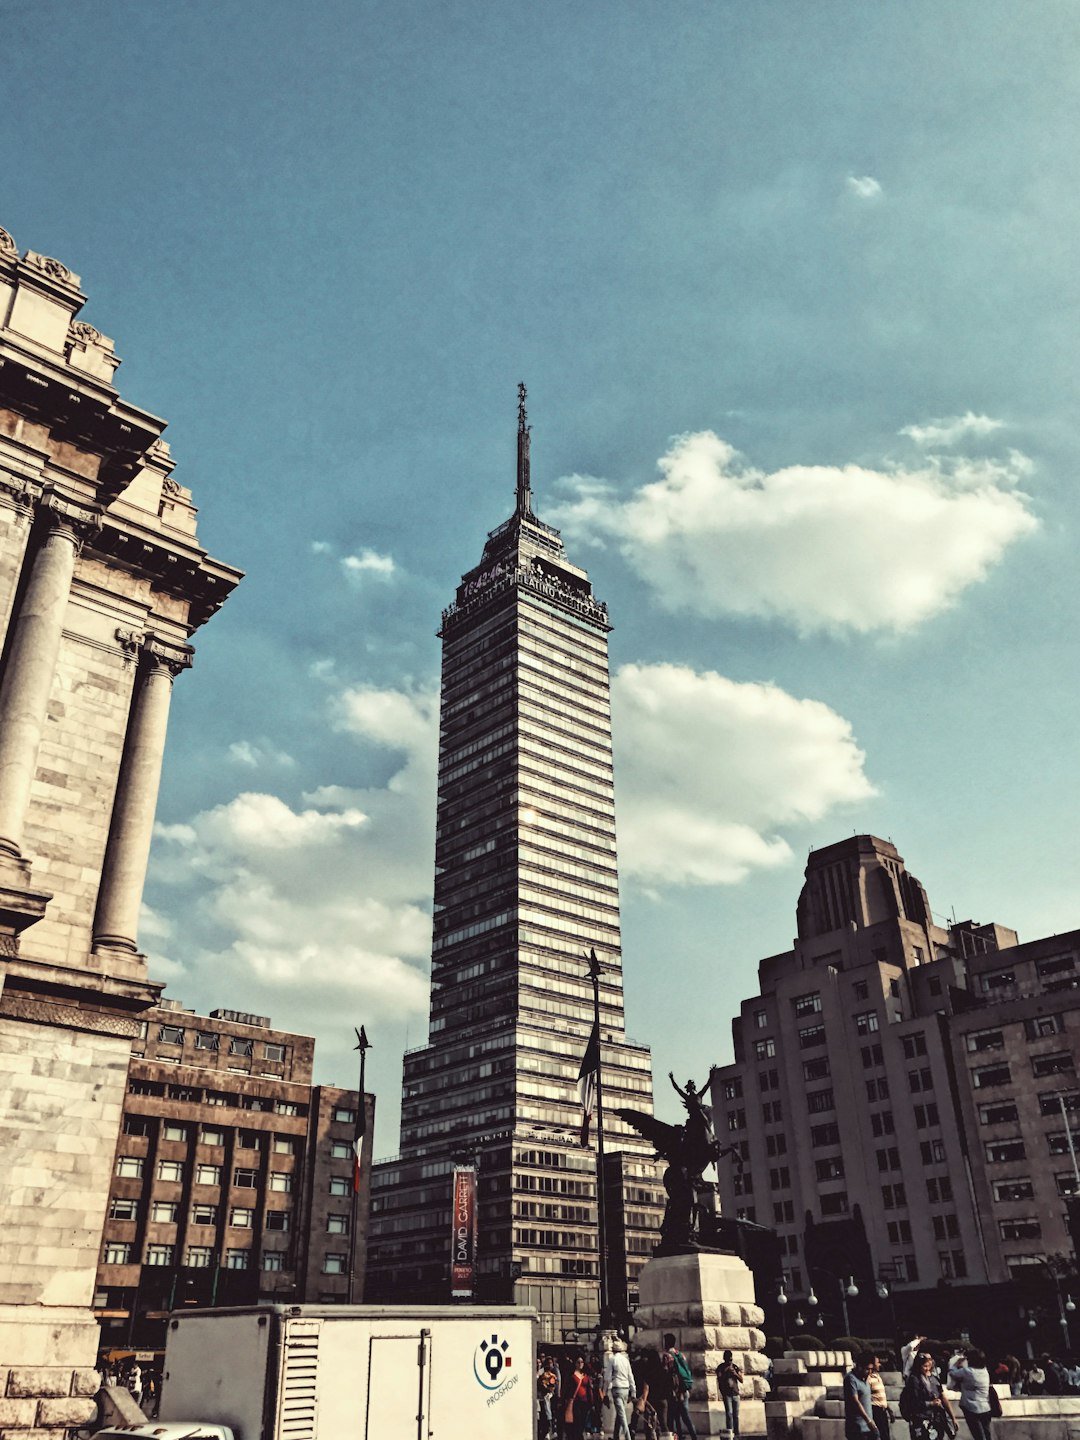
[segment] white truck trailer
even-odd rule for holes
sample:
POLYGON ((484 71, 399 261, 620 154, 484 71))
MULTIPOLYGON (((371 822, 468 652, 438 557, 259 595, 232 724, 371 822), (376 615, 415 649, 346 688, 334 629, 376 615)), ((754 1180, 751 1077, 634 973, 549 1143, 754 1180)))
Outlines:
POLYGON ((180 1312, 168 1322, 160 1421, 208 1422, 230 1427, 236 1440, 531 1440, 535 1433, 535 1311, 524 1307, 286 1306, 269 1304, 242 1308, 180 1312))

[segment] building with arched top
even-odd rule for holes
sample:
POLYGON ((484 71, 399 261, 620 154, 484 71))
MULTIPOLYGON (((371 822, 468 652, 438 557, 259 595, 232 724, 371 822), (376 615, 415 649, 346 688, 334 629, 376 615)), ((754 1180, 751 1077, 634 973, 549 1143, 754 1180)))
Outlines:
MULTIPOLYGON (((811 852, 796 909, 797 933, 792 950, 759 962, 759 993, 743 1001, 733 1024, 735 1062, 713 1069, 712 1088, 718 1134, 738 1147, 743 1164, 720 1166, 722 1210, 778 1230, 790 1323, 797 1312, 811 1326, 821 1313, 833 1335, 843 1311, 839 1285, 856 1284, 847 1306, 855 1335, 890 1335, 898 1312, 923 1332, 956 1334, 990 1324, 988 1315, 1015 1327, 1020 1304, 1038 1318, 1040 1345, 1062 1346, 1059 1300, 1047 1258, 1075 1255, 1068 1207, 1080 1190, 1080 1132, 1080 930, 1020 944, 1015 932, 998 924, 936 923, 926 894, 891 842, 863 834, 811 852)), ((978 1343, 1014 1346, 1020 1341, 1006 1329, 996 1339, 983 1327, 978 1343)), ((770 1322, 779 1330, 786 1314, 773 1307, 770 1322)))
POLYGON ((78 317, 86 300, 77 276, 59 261, 29 250, 21 255, 7 232, 0 229, 0 1096, 0 1373, 5 1375, 3 1433, 63 1431, 92 1417, 99 1328, 90 1309, 131 1051, 141 1014, 154 1004, 162 987, 149 979, 137 932, 173 683, 192 663, 191 635, 218 609, 241 577, 238 571, 211 558, 199 544, 190 492, 176 479, 162 420, 122 399, 114 383, 119 360, 110 339, 78 317))

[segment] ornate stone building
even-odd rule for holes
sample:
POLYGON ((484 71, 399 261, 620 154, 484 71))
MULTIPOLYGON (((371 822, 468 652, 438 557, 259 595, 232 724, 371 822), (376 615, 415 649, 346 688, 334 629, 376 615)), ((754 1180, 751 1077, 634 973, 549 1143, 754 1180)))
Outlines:
POLYGON ((78 277, 57 260, 29 251, 21 257, 10 235, 0 229, 0 789, 0 1332, 0 1430, 9 1437, 86 1423, 99 1335, 91 1304, 131 1050, 140 1015, 158 998, 137 945, 137 927, 174 679, 191 663, 190 635, 221 606, 241 575, 210 558, 198 543, 191 494, 175 480, 162 420, 123 401, 116 388, 113 342, 77 317, 85 302, 78 277))

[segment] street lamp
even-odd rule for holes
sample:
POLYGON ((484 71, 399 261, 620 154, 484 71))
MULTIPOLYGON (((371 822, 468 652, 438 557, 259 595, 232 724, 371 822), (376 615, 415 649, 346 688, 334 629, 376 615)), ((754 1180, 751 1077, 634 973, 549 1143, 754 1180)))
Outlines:
POLYGON ((804 1316, 799 1311, 793 1318, 793 1323, 797 1331, 802 1329, 805 1324, 804 1316))
MULTIPOLYGON (((1058 1318, 1062 1333, 1063 1344, 1066 1351, 1071 1350, 1071 1341, 1068 1316, 1075 1312, 1076 1306, 1069 1295, 1063 1296, 1061 1281, 1057 1270, 1047 1257, 1035 1256, 1036 1260, 1047 1273, 1053 1286, 1058 1310, 1058 1318)), ((1030 1322, 1028 1328, 1033 1328, 1030 1322)))
POLYGON ((879 1275, 875 1283, 875 1293, 878 1299, 888 1303, 890 1330, 897 1356, 900 1354, 900 1346, 896 1331, 895 1305, 890 1284, 883 1276, 879 1275))
MULTIPOLYGON (((842 1310, 844 1331, 845 1335, 850 1334, 850 1322, 848 1308, 848 1298, 855 1299, 860 1293, 853 1276, 848 1276, 846 1282, 840 1277, 816 1267, 818 1271, 836 1282, 838 1288, 842 1310)), ((807 1304, 813 1307, 818 1306, 819 1301, 812 1287, 807 1298, 807 1304)), ((819 1315, 816 1328, 823 1328, 824 1324, 823 1318, 819 1315)))
POLYGON ((786 1349, 788 1335, 787 1331, 786 1308, 789 1298, 786 1293, 783 1279, 781 1279, 778 1292, 776 1297, 776 1301, 780 1309, 781 1328, 783 1341, 786 1349))

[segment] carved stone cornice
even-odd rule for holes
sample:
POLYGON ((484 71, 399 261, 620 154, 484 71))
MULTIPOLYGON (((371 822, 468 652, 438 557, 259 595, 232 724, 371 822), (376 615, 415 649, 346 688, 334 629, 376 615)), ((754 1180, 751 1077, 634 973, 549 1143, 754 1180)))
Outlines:
MULTIPOLYGON (((63 374, 27 355, 6 350, 0 356, 0 404, 45 423, 55 437, 103 458, 103 466, 115 457, 118 466, 113 476, 105 476, 101 482, 107 491, 128 483, 134 472, 131 462, 142 457, 160 434, 161 422, 119 404, 114 390, 92 376, 63 367, 63 374)), ((69 341, 76 332, 69 330, 69 341)))
POLYGON ((79 288, 80 280, 70 269, 57 259, 29 250, 23 258, 24 265, 41 273, 53 281, 76 290, 79 288))
POLYGON ((18 259, 18 251, 16 243, 10 233, 0 227, 0 257, 11 259, 18 259))
POLYGON ((75 339, 85 344, 100 342, 102 337, 101 332, 87 322, 76 320, 71 323, 68 334, 75 339))
POLYGON ((200 546, 182 544, 181 537, 167 536, 132 522, 127 516, 117 517, 110 512, 104 516, 104 527, 94 546, 95 551, 129 567, 134 573, 146 576, 155 587, 186 600, 191 606, 187 627, 189 631, 195 630, 219 609, 242 577, 242 572, 210 558, 200 546))
POLYGON ((63 1004, 52 1000, 33 997, 17 991, 6 989, 0 996, 0 1017, 115 1037, 136 1039, 139 1033, 139 1022, 125 1014, 108 1011, 88 1010, 78 1006, 63 1004))

